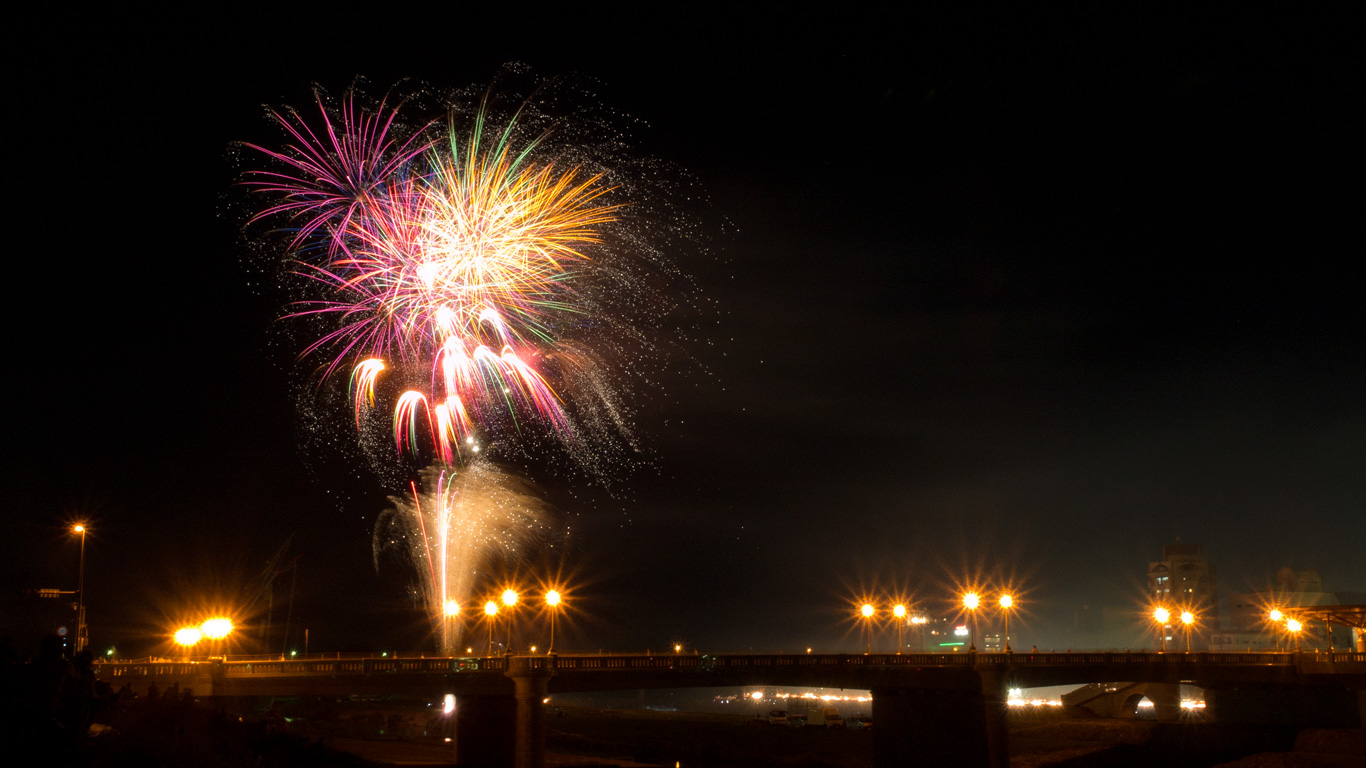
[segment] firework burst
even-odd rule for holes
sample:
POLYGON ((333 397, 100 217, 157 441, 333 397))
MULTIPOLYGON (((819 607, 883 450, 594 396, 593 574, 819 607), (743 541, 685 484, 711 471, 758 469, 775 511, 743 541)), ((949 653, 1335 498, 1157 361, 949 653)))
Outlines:
POLYGON ((474 110, 451 101, 445 121, 409 123, 386 100, 369 109, 350 93, 337 104, 319 95, 315 117, 284 109, 269 113, 287 137, 279 150, 247 143, 270 167, 246 172, 243 184, 264 201, 250 222, 271 222, 284 236, 285 261, 299 295, 285 319, 308 334, 300 356, 318 361, 319 380, 307 389, 323 408, 304 407, 320 434, 331 434, 332 413, 346 410, 373 469, 390 481, 402 476, 407 493, 395 497, 373 532, 377 567, 381 551, 397 547, 410 559, 443 649, 450 652, 459 631, 449 619, 449 605, 466 605, 481 574, 497 559, 515 560, 548 530, 542 506, 528 482, 493 464, 489 448, 538 456, 544 440, 555 442, 599 479, 637 460, 625 390, 657 373, 646 329, 657 327, 670 304, 658 292, 672 270, 645 229, 669 216, 653 216, 651 192, 662 174, 635 174, 617 135, 600 123, 555 122, 528 100, 508 111, 486 96, 474 110), (350 371, 344 406, 330 379, 350 371))
MULTIPOLYGON (((548 377, 546 361, 561 351, 559 329, 594 310, 576 288, 576 279, 597 269, 592 253, 623 206, 605 199, 614 189, 601 172, 593 173, 542 150, 544 134, 524 139, 515 115, 500 128, 490 126, 482 106, 466 135, 450 126, 442 142, 422 139, 430 124, 406 139, 395 138, 397 109, 361 110, 349 96, 334 113, 319 100, 321 129, 314 130, 296 112, 272 113, 292 141, 282 152, 256 148, 277 162, 279 170, 247 172, 246 185, 277 200, 255 218, 280 218, 287 222, 295 272, 319 287, 321 295, 298 302, 291 316, 323 318, 327 329, 305 347, 304 355, 323 354, 325 373, 350 367, 353 408, 358 425, 375 405, 378 381, 395 367, 426 373, 427 384, 401 393, 393 405, 393 438, 400 452, 416 453, 424 439, 446 465, 454 464, 471 434, 504 418, 537 417, 563 438, 574 433, 563 395, 548 377)), ((571 368, 589 358, 564 352, 557 357, 571 368)))

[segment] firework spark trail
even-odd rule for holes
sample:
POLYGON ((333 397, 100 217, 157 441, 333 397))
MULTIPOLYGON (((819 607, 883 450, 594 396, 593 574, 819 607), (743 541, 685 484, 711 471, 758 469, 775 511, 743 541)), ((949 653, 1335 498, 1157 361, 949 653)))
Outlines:
POLYGON ((421 489, 413 485, 411 498, 391 497, 392 508, 384 512, 374 531, 374 556, 377 567, 382 552, 394 548, 410 559, 417 572, 426 576, 419 583, 419 592, 426 603, 444 652, 451 653, 460 632, 444 619, 444 607, 449 600, 468 608, 478 575, 498 556, 516 560, 535 539, 549 533, 544 506, 528 483, 497 468, 493 463, 478 459, 457 470, 436 466, 423 470, 421 489))

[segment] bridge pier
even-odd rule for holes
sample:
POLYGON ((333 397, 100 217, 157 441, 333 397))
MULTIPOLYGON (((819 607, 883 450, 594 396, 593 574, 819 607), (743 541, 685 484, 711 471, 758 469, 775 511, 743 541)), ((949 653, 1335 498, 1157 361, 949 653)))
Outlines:
POLYGON ((548 690, 549 679, 554 675, 554 657, 511 657, 505 674, 513 679, 515 687, 515 704, 516 734, 513 766, 517 768, 543 768, 545 764, 545 716, 544 703, 548 690))
POLYGON ((1159 722, 1169 723, 1179 721, 1181 717, 1180 685, 1175 683, 1147 683, 1145 695, 1154 706, 1155 719, 1159 722))
POLYGON ((878 768, 952 765, 967 768, 1006 768, 1009 764, 1006 723, 1006 696, 1002 681, 994 674, 980 674, 973 670, 924 670, 925 683, 914 687, 872 688, 874 719, 874 765, 878 768))

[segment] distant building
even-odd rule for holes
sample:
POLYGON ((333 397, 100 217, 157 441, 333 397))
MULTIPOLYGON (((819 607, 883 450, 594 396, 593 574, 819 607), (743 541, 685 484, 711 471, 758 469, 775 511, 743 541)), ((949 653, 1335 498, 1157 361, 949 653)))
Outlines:
POLYGON ((1178 537, 1175 543, 1163 547, 1162 560, 1148 563, 1148 593, 1155 602, 1164 604, 1173 609, 1202 609, 1206 611, 1216 611, 1218 606, 1215 571, 1206 559, 1199 544, 1182 543, 1178 537))
MULTIPOLYGON (((1353 605, 1358 596, 1354 593, 1341 595, 1325 591, 1320 573, 1312 568, 1297 570, 1283 566, 1275 575, 1272 586, 1265 590, 1232 595, 1230 606, 1230 622, 1226 629, 1211 638, 1213 650, 1258 650, 1288 647, 1292 641, 1268 619, 1271 609, 1288 609, 1297 606, 1341 606, 1343 596, 1353 605)), ((1315 621, 1307 626, 1301 642, 1307 645, 1328 644, 1329 628, 1315 621)), ((1350 647, 1351 633, 1346 627, 1332 628, 1332 642, 1335 647, 1350 647)))

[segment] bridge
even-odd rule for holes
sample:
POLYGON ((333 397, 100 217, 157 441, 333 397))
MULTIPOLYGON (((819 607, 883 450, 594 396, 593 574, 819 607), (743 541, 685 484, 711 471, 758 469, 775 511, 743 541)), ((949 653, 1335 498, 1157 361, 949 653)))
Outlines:
POLYGON ((140 693, 153 683, 163 690, 175 683, 201 697, 336 696, 393 694, 432 698, 456 694, 456 754, 460 766, 544 765, 544 698, 554 693, 665 688, 748 686, 794 686, 865 689, 872 692, 876 722, 874 745, 877 766, 952 764, 995 767, 1008 765, 1005 718, 1007 689, 1070 684, 1094 684, 1092 699, 1112 692, 1131 697, 1137 689, 1111 683, 1141 684, 1162 720, 1179 714, 1178 683, 1189 683, 1206 689, 1207 713, 1216 720, 1344 727, 1366 726, 1366 652, 1303 652, 1297 653, 1003 653, 628 655, 543 655, 454 658, 356 658, 124 662, 99 664, 99 677, 117 687, 127 684, 140 693))

